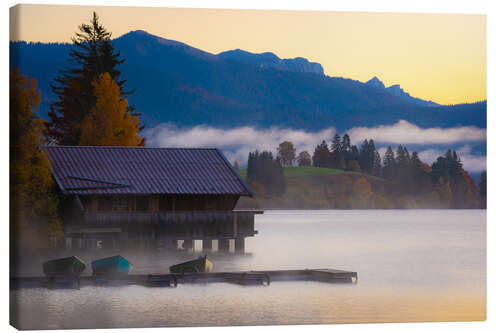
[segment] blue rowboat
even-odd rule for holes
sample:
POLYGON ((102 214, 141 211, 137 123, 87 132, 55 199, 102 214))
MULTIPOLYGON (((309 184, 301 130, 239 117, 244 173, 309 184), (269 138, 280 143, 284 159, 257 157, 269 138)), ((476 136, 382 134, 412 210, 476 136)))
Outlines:
POLYGON ((76 256, 70 256, 72 257, 67 257, 48 261, 43 264, 43 270, 45 275, 49 277, 58 277, 62 276, 69 277, 76 277, 82 274, 85 269, 85 263, 81 259, 76 256))
POLYGON ((117 276, 125 275, 129 274, 133 267, 131 263, 126 259, 119 255, 115 256, 104 258, 96 260, 91 263, 94 276, 102 277, 117 276))

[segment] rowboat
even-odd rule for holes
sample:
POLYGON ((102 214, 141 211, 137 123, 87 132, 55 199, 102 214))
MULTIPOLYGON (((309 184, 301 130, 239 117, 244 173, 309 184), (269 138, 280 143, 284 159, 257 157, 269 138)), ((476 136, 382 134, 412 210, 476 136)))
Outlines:
POLYGON ((194 273, 211 272, 213 267, 213 262, 208 259, 206 255, 203 257, 201 256, 197 259, 177 264, 170 267, 170 273, 194 273))
POLYGON ((133 267, 131 263, 126 259, 119 255, 116 256, 108 257, 96 260, 91 263, 94 276, 100 276, 98 277, 109 276, 116 276, 125 275, 129 274, 133 267))
POLYGON ((72 256, 48 261, 43 264, 43 271, 46 276, 53 277, 57 277, 64 276, 68 277, 71 276, 75 277, 82 274, 86 267, 85 263, 81 259, 76 256, 72 256))

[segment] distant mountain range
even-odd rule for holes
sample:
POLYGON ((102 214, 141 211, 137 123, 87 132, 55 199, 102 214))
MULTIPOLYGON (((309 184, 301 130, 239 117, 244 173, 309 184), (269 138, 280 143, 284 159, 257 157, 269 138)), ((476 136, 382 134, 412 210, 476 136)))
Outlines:
MULTIPOLYGON (((197 49, 183 43, 158 37, 139 30, 130 32, 112 41, 126 61, 121 68, 123 78, 127 79, 126 87, 135 91, 129 100, 143 115, 143 119, 148 127, 165 122, 171 122, 180 127, 203 124, 223 128, 248 125, 264 128, 272 126, 317 130, 333 126, 342 131, 355 126, 368 126, 392 124, 402 118, 421 127, 452 127, 462 125, 472 125, 486 128, 486 101, 480 103, 451 106, 443 106, 411 96, 397 85, 387 87, 376 77, 365 83, 345 78, 325 76, 321 65, 303 58, 281 59, 271 52, 256 54, 237 49, 216 54, 197 49)), ((55 97, 48 86, 58 74, 58 70, 69 68, 68 55, 71 45, 60 43, 40 43, 10 42, 10 65, 19 67, 21 72, 37 79, 42 93, 41 114, 45 116, 55 97)))
POLYGON ((394 96, 396 96, 406 100, 411 103, 418 106, 424 106, 429 107, 438 106, 440 105, 432 101, 423 100, 418 98, 413 97, 402 89, 399 84, 391 85, 393 86, 386 87, 384 83, 375 76, 373 78, 366 82, 366 85, 379 89, 383 90, 394 96))

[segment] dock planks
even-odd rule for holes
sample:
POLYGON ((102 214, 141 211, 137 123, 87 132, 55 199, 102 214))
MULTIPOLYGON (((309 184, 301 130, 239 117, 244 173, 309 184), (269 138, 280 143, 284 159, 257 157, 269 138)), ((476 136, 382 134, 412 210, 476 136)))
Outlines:
POLYGON ((242 285, 269 285, 273 282, 286 281, 313 281, 331 283, 357 283, 358 277, 357 272, 346 271, 333 269, 304 269, 300 270, 271 270, 203 273, 181 274, 133 274, 110 278, 99 278, 91 276, 82 276, 78 278, 65 278, 61 277, 57 278, 39 277, 10 277, 10 289, 29 288, 64 288, 77 289, 84 286, 112 286, 141 285, 151 287, 175 287, 179 284, 200 283, 232 283, 242 285))

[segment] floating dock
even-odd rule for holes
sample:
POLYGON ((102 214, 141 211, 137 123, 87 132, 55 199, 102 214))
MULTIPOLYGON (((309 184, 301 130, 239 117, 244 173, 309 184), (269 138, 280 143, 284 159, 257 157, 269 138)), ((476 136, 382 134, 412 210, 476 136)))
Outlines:
POLYGON ((77 289, 84 286, 113 286, 140 285, 150 287, 175 287, 179 284, 198 283, 232 283, 242 285, 269 285, 273 282, 284 281, 314 281, 330 283, 357 283, 358 277, 357 272, 353 272, 333 269, 305 269, 301 270, 280 270, 258 271, 224 272, 197 273, 187 274, 134 274, 115 277, 105 278, 90 276, 81 276, 76 278, 58 277, 53 278, 43 277, 10 277, 10 289, 29 288, 51 288, 58 289, 62 288, 77 289))

